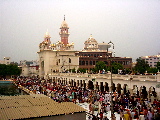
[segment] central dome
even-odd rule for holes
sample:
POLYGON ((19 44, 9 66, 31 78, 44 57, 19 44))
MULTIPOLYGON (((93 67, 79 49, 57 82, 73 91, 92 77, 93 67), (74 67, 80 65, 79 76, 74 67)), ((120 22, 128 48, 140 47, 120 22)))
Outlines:
POLYGON ((88 37, 88 41, 87 39, 84 44, 85 44, 84 50, 98 50, 98 44, 96 40, 92 37, 92 33, 89 38, 88 37))
POLYGON ((93 44, 98 44, 96 40, 92 37, 92 35, 89 36, 91 37, 87 38, 89 39, 84 42, 87 43, 93 43, 91 44, 95 43, 93 44))

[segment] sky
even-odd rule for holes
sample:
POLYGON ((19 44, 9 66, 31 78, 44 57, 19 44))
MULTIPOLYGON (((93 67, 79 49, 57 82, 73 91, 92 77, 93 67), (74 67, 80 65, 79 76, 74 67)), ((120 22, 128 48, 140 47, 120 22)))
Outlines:
POLYGON ((69 42, 75 42, 75 50, 79 51, 83 49, 85 41, 89 38, 91 33, 98 43, 113 41, 114 44, 116 57, 132 57, 134 61, 141 56, 156 55, 160 52, 160 0, 0 0, 0 60, 3 60, 3 57, 11 57, 11 61, 18 62, 21 60, 38 60, 39 43, 41 43, 44 39, 44 35, 47 29, 51 37, 51 42, 55 43, 60 40, 59 31, 65 15, 65 19, 68 24, 70 34, 69 38, 69 42))

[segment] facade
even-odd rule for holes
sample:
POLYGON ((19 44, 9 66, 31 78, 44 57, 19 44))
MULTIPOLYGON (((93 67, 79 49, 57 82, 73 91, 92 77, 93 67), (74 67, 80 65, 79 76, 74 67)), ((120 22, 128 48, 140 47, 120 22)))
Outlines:
POLYGON ((152 67, 156 67, 158 61, 159 63, 160 61, 160 52, 158 55, 148 56, 144 56, 140 58, 144 59, 147 63, 148 61, 149 66, 152 67))
POLYGON ((4 57, 3 61, 0 61, 0 64, 6 64, 7 65, 11 63, 10 61, 10 57, 4 57))
POLYGON ((111 61, 114 62, 120 63, 122 64, 124 68, 131 68, 132 66, 132 58, 130 58, 124 57, 126 58, 119 57, 115 57, 115 52, 109 51, 110 46, 111 47, 112 45, 114 50, 114 45, 111 41, 108 43, 98 43, 92 36, 92 34, 84 43, 84 49, 81 51, 75 51, 74 48, 74 43, 69 43, 68 40, 70 34, 68 25, 65 20, 65 17, 64 20, 61 25, 59 34, 61 40, 55 43, 51 43, 50 36, 47 30, 43 40, 39 45, 39 52, 37 52, 39 55, 39 73, 40 77, 46 77, 54 73, 55 72, 66 72, 71 69, 79 70, 77 69, 80 68, 85 68, 89 71, 96 66, 96 62, 100 61, 104 61, 108 67, 109 66, 111 65, 111 61))
POLYGON ((39 62, 37 61, 32 61, 22 60, 24 61, 20 61, 19 69, 20 67, 22 71, 21 73, 21 76, 37 76, 39 72, 39 62))
POLYGON ((79 68, 84 68, 90 71, 91 69, 95 67, 96 63, 96 62, 100 61, 104 61, 107 66, 110 66, 111 65, 111 61, 114 62, 120 63, 122 64, 124 68, 131 68, 132 66, 132 58, 128 57, 123 57, 125 58, 119 57, 115 57, 115 52, 109 51, 109 47, 110 48, 112 44, 114 50, 114 45, 111 41, 108 43, 98 43, 92 36, 92 34, 84 43, 85 45, 83 50, 76 53, 79 57, 79 68), (112 52, 114 55, 114 56, 112 56, 112 52))
POLYGON ((68 30, 69 30, 68 24, 66 22, 64 17, 64 20, 61 25, 59 34, 61 39, 61 40, 55 43, 51 44, 50 38, 51 38, 48 32, 48 30, 46 33, 44 37, 44 41, 43 42, 39 44, 39 47, 40 51, 36 53, 40 54, 39 55, 39 75, 42 77, 46 77, 54 72, 66 72, 71 69, 76 69, 76 71, 79 67, 79 58, 80 57, 76 56, 74 49, 74 44, 73 42, 71 43, 68 42, 68 38, 70 34, 68 30))

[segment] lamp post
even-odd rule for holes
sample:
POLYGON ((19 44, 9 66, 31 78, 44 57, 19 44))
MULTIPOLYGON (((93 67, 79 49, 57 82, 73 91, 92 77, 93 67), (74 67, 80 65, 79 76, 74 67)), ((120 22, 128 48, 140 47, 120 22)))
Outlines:
POLYGON ((113 85, 112 72, 112 59, 110 64, 111 68, 111 120, 114 120, 113 105, 113 96, 112 98, 113 92, 113 85))
MULTIPOLYGON (((113 92, 113 85, 112 72, 112 60, 110 58, 110 62, 111 72, 111 120, 114 120, 115 118, 113 111, 113 96, 112 98, 113 92)), ((112 44, 113 45, 113 49, 114 50, 114 46, 113 42, 110 41, 108 44, 112 44)), ((115 58, 115 51, 114 51, 113 52, 115 58)), ((107 54, 108 52, 108 47, 107 49, 107 54)))

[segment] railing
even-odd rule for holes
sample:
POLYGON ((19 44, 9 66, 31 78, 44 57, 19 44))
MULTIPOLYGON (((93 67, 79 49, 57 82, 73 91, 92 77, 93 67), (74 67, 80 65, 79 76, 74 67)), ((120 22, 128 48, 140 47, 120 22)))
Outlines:
MULTIPOLYGON (((114 74, 112 75, 113 79, 117 79, 130 80, 130 79, 135 80, 142 80, 153 81, 157 81, 157 76, 153 75, 124 75, 114 74)), ((81 77, 96 78, 100 78, 104 79, 102 78, 106 78, 110 79, 110 74, 93 74, 83 73, 85 74, 81 73, 54 73, 50 76, 64 76, 77 77, 81 77)))

